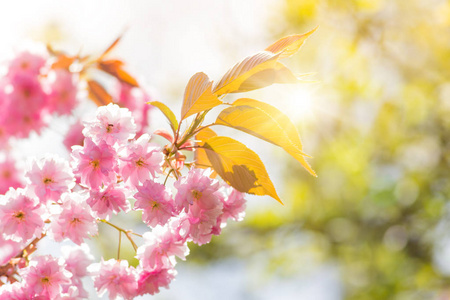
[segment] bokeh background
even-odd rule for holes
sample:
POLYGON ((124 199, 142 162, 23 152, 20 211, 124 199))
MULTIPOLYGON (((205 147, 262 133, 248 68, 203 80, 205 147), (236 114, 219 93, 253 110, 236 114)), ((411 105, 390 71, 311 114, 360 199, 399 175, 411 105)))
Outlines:
MULTIPOLYGON (((297 73, 312 73, 314 82, 291 86, 273 86, 247 95, 278 107, 297 123, 305 152, 313 156, 309 161, 319 176, 315 179, 290 157, 272 145, 244 136, 239 136, 261 156, 285 205, 264 197, 249 197, 246 221, 228 227, 208 245, 191 248, 189 259, 178 264, 178 277, 169 290, 163 290, 155 299, 450 299, 449 181, 450 133, 450 2, 442 0, 245 0, 210 1, 204 0, 178 1, 174 0, 30 1, 18 0, 0 4, 0 56, 6 59, 26 41, 48 42, 70 52, 99 53, 126 28, 126 33, 113 54, 127 62, 129 71, 154 92, 157 98, 179 111, 185 85, 192 74, 202 71, 217 79, 232 65, 244 57, 262 49, 283 36, 319 28, 296 55, 284 62, 297 73)), ((41 140, 30 141, 37 146, 19 145, 18 158, 52 150, 49 142, 59 138, 51 127, 41 140)), ((163 123, 154 115, 155 130, 163 123)))

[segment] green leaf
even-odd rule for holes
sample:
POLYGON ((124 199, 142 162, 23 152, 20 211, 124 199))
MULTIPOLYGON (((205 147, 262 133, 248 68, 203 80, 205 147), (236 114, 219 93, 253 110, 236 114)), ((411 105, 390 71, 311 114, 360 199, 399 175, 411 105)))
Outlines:
POLYGON ((178 122, 176 118, 174 113, 170 110, 171 109, 161 102, 157 101, 156 101, 147 102, 147 103, 156 107, 162 112, 169 121, 169 123, 174 133, 175 134, 178 128, 178 122))
POLYGON ((185 90, 184 97, 183 106, 182 104, 181 120, 186 118, 193 114, 207 110, 219 105, 222 103, 215 94, 212 93, 212 82, 205 73, 199 72, 192 76, 187 85, 185 90))
POLYGON ((229 137, 215 136, 208 139, 200 145, 205 149, 207 157, 215 171, 230 185, 239 191, 257 195, 268 195, 282 203, 268 175, 264 165, 256 153, 251 150, 241 143, 229 137))
POLYGON ((255 100, 246 98, 242 98, 235 101, 232 106, 223 110, 217 118, 215 124, 231 127, 242 131, 281 147, 303 165, 312 175, 317 176, 306 161, 304 156, 308 156, 302 150, 302 144, 296 128, 287 116, 276 108, 268 104, 255 100))

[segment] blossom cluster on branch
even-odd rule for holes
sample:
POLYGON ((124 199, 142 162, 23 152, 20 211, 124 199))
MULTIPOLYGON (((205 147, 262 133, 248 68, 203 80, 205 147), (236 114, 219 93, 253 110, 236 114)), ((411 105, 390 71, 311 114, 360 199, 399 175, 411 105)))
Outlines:
POLYGON ((15 284, 3 285, 0 295, 7 295, 13 299, 24 299, 41 296, 51 299, 76 299, 87 297, 81 279, 86 276, 91 276, 99 293, 109 292, 111 299, 119 295, 127 299, 147 293, 154 294, 161 287, 167 287, 175 275, 175 256, 184 259, 189 252, 186 242, 191 241, 200 245, 208 243, 213 235, 219 235, 228 219, 241 220, 245 209, 244 195, 218 180, 209 177, 211 171, 193 168, 174 183, 174 192, 164 184, 164 161, 161 147, 150 142, 150 135, 144 134, 136 139, 136 126, 129 110, 112 104, 98 108, 96 120, 86 122, 83 132, 85 139, 83 146, 73 146, 71 163, 55 156, 50 156, 34 161, 26 174, 28 182, 24 188, 12 188, 0 199, 0 231, 2 235, 2 249, 9 245, 9 257, 2 257, 3 263, 8 262, 2 273, 4 280, 15 284), (84 240, 98 234, 98 223, 109 224, 125 234, 135 248, 140 263, 136 268, 128 265, 126 261, 113 259, 93 264, 84 240), (45 235, 57 242, 68 239, 80 246, 67 253, 65 259, 57 259, 48 255, 34 257, 28 261, 16 254, 45 235), (109 222, 111 216, 120 212, 127 213, 131 210, 142 211, 142 220, 151 230, 140 237, 109 222), (11 262, 16 258, 20 258, 18 263, 11 262), (135 204, 131 208, 130 199, 135 204), (16 298, 22 294, 26 298, 16 298), (134 241, 137 237, 143 241, 134 241))
MULTIPOLYGON (((161 287, 167 287, 176 275, 176 257, 184 260, 189 253, 188 242, 202 245, 210 242, 213 235, 220 235, 228 220, 241 221, 245 212, 245 193, 269 196, 282 203, 260 157, 244 144, 229 137, 219 136, 209 127, 216 125, 227 126, 247 133, 282 148, 304 166, 306 170, 315 175, 305 158, 298 132, 289 118, 272 105, 249 98, 242 98, 230 103, 223 101, 227 94, 246 92, 276 83, 296 83, 301 81, 279 60, 295 54, 312 32, 282 38, 265 49, 240 61, 215 83, 201 72, 192 76, 185 89, 180 119, 162 102, 152 101, 131 75, 125 72, 123 61, 105 58, 118 42, 120 37, 100 56, 71 56, 48 47, 48 58, 24 52, 12 61, 0 88, 0 101, 4 108, 0 117, 0 145, 7 145, 11 138, 26 138, 32 130, 38 133, 52 115, 70 115, 77 104, 79 91, 87 89, 90 98, 98 105, 95 119, 80 122, 69 130, 64 143, 71 151, 70 161, 48 153, 44 158, 33 160, 24 172, 26 181, 20 182, 9 155, 0 166, 0 173, 4 179, 0 183, 0 223, 0 299, 84 299, 90 297, 83 285, 84 277, 90 277, 99 295, 108 292, 111 299, 119 297, 130 299, 141 295, 158 293, 161 287), (94 258, 86 241, 99 234, 99 224, 114 228, 118 233, 117 259, 94 258), (161 129, 152 132, 170 142, 162 147, 153 143, 147 127, 149 107, 157 107, 166 117, 172 132, 161 129), (142 235, 112 223, 113 214, 138 214, 147 230, 142 235), (69 240, 76 246, 62 249, 63 257, 34 254, 43 238, 59 242, 69 240), (114 77, 119 84, 119 91, 113 95, 89 74, 95 68, 114 77), (122 235, 130 242, 139 263, 134 266, 120 256, 122 235), (225 106, 213 123, 204 125, 205 117, 211 109, 221 105, 225 106), (193 159, 187 160, 187 152, 193 152, 193 159)), ((4 147, 5 154, 12 150, 4 147)))

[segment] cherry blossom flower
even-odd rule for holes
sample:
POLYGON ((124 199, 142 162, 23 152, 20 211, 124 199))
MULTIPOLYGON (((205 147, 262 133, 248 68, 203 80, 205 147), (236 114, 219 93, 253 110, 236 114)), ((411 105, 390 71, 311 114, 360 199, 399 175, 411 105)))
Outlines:
POLYGON ((37 75, 40 73, 40 69, 44 66, 46 62, 46 58, 44 56, 28 52, 29 51, 24 51, 15 56, 13 60, 9 64, 8 76, 13 76, 16 74, 25 73, 33 75, 37 75))
POLYGON ((214 200, 215 207, 209 207, 208 209, 202 208, 202 205, 195 204, 191 206, 189 211, 181 219, 185 222, 189 222, 189 231, 188 235, 191 240, 195 243, 199 245, 209 243, 213 234, 219 233, 216 228, 218 220, 222 213, 222 203, 217 197, 215 202, 214 200))
POLYGON ((24 286, 23 282, 15 282, 11 284, 5 284, 1 286, 0 287, 0 299, 17 300, 22 300, 37 299, 35 298, 30 298, 30 296, 27 290, 24 286))
POLYGON ((138 295, 137 287, 138 287, 136 275, 136 271, 133 267, 129 267, 127 260, 118 261, 113 259, 104 262, 103 257, 100 264, 95 264, 92 268, 96 274, 94 278, 94 285, 98 292, 100 297, 108 290, 110 299, 116 299, 119 295, 125 299, 132 299, 138 295))
POLYGON ((31 262, 29 266, 19 270, 24 282, 30 296, 41 296, 48 297, 45 299, 55 299, 57 295, 61 292, 62 285, 69 284, 70 282, 71 273, 67 271, 59 264, 57 259, 52 257, 49 255, 35 257, 31 262))
POLYGON ((121 210, 127 213, 130 209, 130 204, 127 200, 126 193, 127 193, 126 189, 114 183, 112 183, 104 188, 96 190, 91 190, 87 203, 97 215, 100 218, 107 218, 113 213, 117 214, 121 210))
POLYGON ((138 192, 133 196, 136 200, 134 209, 142 209, 143 213, 142 220, 149 226, 154 227, 157 225, 164 225, 170 218, 176 214, 174 203, 170 194, 163 184, 162 184, 149 180, 144 182, 143 186, 137 186, 138 192))
POLYGON ((50 113, 54 112, 60 115, 69 114, 73 110, 77 103, 77 87, 75 83, 73 74, 66 70, 62 69, 57 69, 50 72, 47 77, 49 81, 48 84, 48 99, 47 108, 50 113))
POLYGON ((16 241, 25 241, 33 237, 39 236, 42 231, 44 224, 43 218, 44 214, 44 209, 37 201, 29 191, 24 189, 10 189, 4 196, 0 196, 0 221, 0 231, 9 239, 16 241))
POLYGON ((0 234, 0 266, 5 265, 9 260, 17 255, 24 248, 25 244, 24 242, 18 242, 8 239, 4 238, 4 236, 0 234))
POLYGON ((82 129, 83 131, 84 127, 81 122, 81 121, 78 120, 70 127, 64 139, 63 143, 68 150, 71 151, 71 147, 76 145, 83 146, 84 140, 84 136, 82 133, 82 129))
POLYGON ((130 111, 125 108, 121 108, 117 105, 111 103, 106 106, 102 106, 97 109, 97 113, 96 120, 89 122, 85 122, 85 128, 83 131, 84 136, 92 138, 95 142, 104 141, 110 145, 114 145, 116 142, 120 144, 126 143, 130 139, 134 137, 136 132, 136 125, 130 111))
POLYGON ((98 146, 90 139, 86 137, 83 147, 79 146, 73 146, 72 157, 74 161, 74 173, 81 177, 81 183, 89 187, 96 188, 100 187, 103 184, 110 184, 108 183, 116 182, 117 178, 115 171, 117 166, 117 155, 114 149, 109 145, 102 141, 98 146))
POLYGON ((139 182, 143 183, 145 181, 150 179, 150 175, 155 178, 157 172, 158 173, 162 172, 161 168, 163 161, 163 155, 160 148, 149 143, 150 137, 148 134, 144 134, 137 140, 131 143, 125 148, 124 153, 121 157, 120 168, 122 177, 126 180, 129 179, 134 186, 138 186, 139 182))
POLYGON ((24 110, 17 106, 9 105, 4 108, 6 113, 5 113, 3 121, 3 129, 8 136, 15 136, 21 138, 27 138, 32 131, 39 133, 41 129, 45 124, 43 117, 43 111, 41 110, 36 111, 29 109, 24 110))
POLYGON ((81 246, 72 247, 68 246, 62 246, 61 251, 65 260, 65 269, 72 273, 71 283, 69 285, 63 286, 63 292, 67 293, 75 297, 82 298, 88 298, 88 294, 84 287, 81 279, 90 274, 87 270, 88 266, 94 261, 94 257, 90 254, 88 244, 81 244, 81 246), (76 292, 69 289, 76 287, 76 292))
POLYGON ((20 110, 25 110, 33 112, 37 112, 41 110, 46 106, 47 98, 46 94, 44 93, 43 88, 37 76, 32 75, 28 74, 17 74, 10 78, 13 89, 12 93, 9 94, 10 100, 14 107, 20 110))
POLYGON ((177 190, 177 193, 175 197, 175 203, 180 208, 184 208, 187 212, 189 209, 189 205, 192 205, 196 200, 201 199, 203 204, 207 208, 209 202, 211 206, 214 206, 218 196, 217 192, 219 188, 219 182, 210 178, 209 175, 213 172, 209 169, 198 169, 192 168, 186 176, 182 177, 176 182, 175 181, 174 186, 177 190))
POLYGON ((137 249, 137 253, 136 257, 140 260, 141 265, 144 269, 165 268, 170 268, 176 264, 175 255, 184 260, 189 253, 189 249, 185 240, 171 227, 166 225, 167 226, 156 226, 151 232, 147 232, 143 235, 145 243, 137 249))
POLYGON ((152 270, 138 270, 138 289, 139 295, 148 294, 153 295, 160 292, 159 288, 163 287, 168 288, 171 281, 175 278, 176 274, 176 270, 172 268, 159 268, 152 270))
POLYGON ((83 241, 83 239, 88 237, 88 236, 97 234, 98 228, 96 220, 92 214, 92 210, 81 195, 77 193, 67 193, 62 195, 62 204, 60 214, 55 214, 49 230, 52 234, 55 241, 60 241, 67 237, 79 246, 83 241))
POLYGON ((187 213, 180 217, 182 223, 189 227, 188 237, 194 242, 200 245, 207 243, 211 240, 212 234, 221 232, 217 227, 218 219, 222 214, 223 203, 222 202, 223 195, 219 189, 221 184, 216 180, 209 178, 210 170, 191 169, 186 177, 180 178, 174 185, 177 189, 177 193, 175 201, 179 207, 183 207, 187 213))
POLYGON ((89 275, 87 268, 94 260, 93 256, 90 252, 89 246, 83 243, 79 246, 62 246, 61 251, 65 260, 65 269, 71 272, 75 276, 80 278, 89 275))
POLYGON ((116 87, 117 100, 116 103, 121 107, 128 108, 131 112, 140 111, 146 103, 141 99, 142 97, 140 89, 135 88, 126 83, 119 81, 116 87))
POLYGON ((225 184, 224 184, 221 190, 222 190, 225 196, 221 198, 223 203, 223 209, 222 222, 226 222, 227 219, 231 219, 235 221, 242 221, 245 215, 246 202, 245 197, 244 199, 245 194, 240 192, 233 188, 225 184))
POLYGON ((13 159, 9 157, 7 157, 4 161, 0 163, 0 194, 3 194, 7 192, 10 187, 15 188, 23 187, 22 181, 20 180, 18 172, 15 166, 15 163, 13 159))
POLYGON ((75 179, 68 162, 57 156, 47 156, 38 161, 34 160, 32 163, 31 169, 26 174, 26 176, 30 181, 35 193, 40 199, 42 203, 49 201, 58 201, 62 193, 67 192, 75 186, 75 179))

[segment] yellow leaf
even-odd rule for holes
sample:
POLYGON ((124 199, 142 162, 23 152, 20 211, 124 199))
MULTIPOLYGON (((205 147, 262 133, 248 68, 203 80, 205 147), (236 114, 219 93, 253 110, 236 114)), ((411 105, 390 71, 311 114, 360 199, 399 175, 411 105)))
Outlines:
POLYGON ((205 149, 208 158, 214 170, 230 185, 239 191, 257 195, 268 195, 282 203, 268 175, 264 165, 256 153, 251 150, 241 143, 229 137, 215 136, 208 139, 200 145, 205 149))
POLYGON ((272 69, 266 69, 255 74, 246 79, 244 82, 242 82, 239 88, 239 92, 245 92, 264 87, 271 85, 275 83, 299 83, 300 81, 285 65, 277 61, 275 65, 272 69))
POLYGON ((218 135, 211 129, 207 127, 206 128, 202 128, 195 136, 195 139, 198 141, 205 141, 212 137, 214 137, 218 135))
POLYGON ((301 47, 307 38, 313 33, 314 33, 317 27, 312 30, 304 34, 291 35, 280 39, 265 49, 267 51, 274 53, 280 53, 279 59, 291 56, 297 52, 301 47))
POLYGON ((228 126, 240 130, 271 143, 281 147, 303 165, 312 175, 317 176, 311 168, 304 158, 306 155, 302 150, 302 145, 299 135, 295 126, 286 115, 271 105, 256 100, 245 98, 241 98, 234 102, 232 107, 227 108, 222 111, 217 118, 215 124, 228 126))
MULTIPOLYGON (((195 167, 200 168, 212 168, 212 164, 210 162, 204 149, 200 148, 196 148, 194 154, 195 167)), ((197 144, 201 144, 208 140, 209 138, 217 136, 217 134, 211 129, 209 128, 205 128, 195 135, 195 139, 197 140, 197 144)), ((211 176, 212 178, 216 177, 217 173, 214 171, 211 176)))
POLYGON ((169 123, 174 133, 177 131, 178 127, 178 122, 174 114, 171 110, 169 110, 171 109, 161 102, 157 101, 156 101, 147 102, 147 103, 156 107, 162 112, 169 121, 169 123))
POLYGON ((182 104, 181 120, 186 118, 193 114, 207 110, 219 105, 223 103, 212 92, 212 81, 210 81, 207 75, 201 72, 199 72, 192 76, 187 85, 185 91, 183 105, 182 104))
MULTIPOLYGON (((218 95, 248 91, 248 87, 245 89, 241 89, 241 85, 252 76, 262 71, 275 68, 279 54, 275 54, 265 51, 263 51, 247 57, 232 67, 221 79, 214 87, 213 90, 214 94, 218 95)), ((252 89, 254 89, 263 87, 268 85, 259 85, 252 89)))

